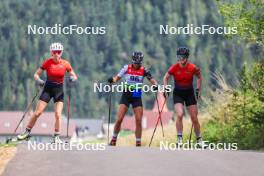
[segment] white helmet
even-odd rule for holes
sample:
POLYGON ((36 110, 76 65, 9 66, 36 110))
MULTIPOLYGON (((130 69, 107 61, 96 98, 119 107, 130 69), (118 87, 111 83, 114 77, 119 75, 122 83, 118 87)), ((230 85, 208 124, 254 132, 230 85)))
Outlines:
POLYGON ((60 43, 52 43, 50 46, 50 51, 58 50, 59 51, 63 51, 63 45, 60 43))

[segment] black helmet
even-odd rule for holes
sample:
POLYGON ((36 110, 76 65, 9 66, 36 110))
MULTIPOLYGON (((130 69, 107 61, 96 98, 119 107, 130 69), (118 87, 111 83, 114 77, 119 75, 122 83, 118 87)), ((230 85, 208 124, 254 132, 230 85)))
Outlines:
POLYGON ((188 58, 189 56, 189 49, 186 47, 181 47, 177 48, 177 56, 183 56, 188 58))
POLYGON ((143 58, 144 56, 142 52, 139 52, 135 51, 134 53, 133 51, 132 58, 132 63, 135 64, 142 64, 143 58))

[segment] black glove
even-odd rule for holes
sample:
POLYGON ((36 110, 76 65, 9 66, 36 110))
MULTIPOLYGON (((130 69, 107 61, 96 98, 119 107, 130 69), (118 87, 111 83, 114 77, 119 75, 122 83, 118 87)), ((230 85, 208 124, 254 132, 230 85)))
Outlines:
POLYGON ((113 77, 109 77, 111 78, 108 78, 108 83, 112 84, 114 82, 113 77))
POLYGON ((43 81, 43 80, 39 78, 40 79, 36 80, 36 84, 41 87, 43 87, 45 85, 45 81, 43 81))
POLYGON ((153 85, 153 89, 154 91, 158 91, 158 85, 153 85))
POLYGON ((164 90, 163 95, 165 99, 169 97, 170 91, 170 89, 166 88, 165 87, 165 92, 164 90))
POLYGON ((200 97, 200 89, 196 88, 195 94, 196 96, 197 101, 200 97))

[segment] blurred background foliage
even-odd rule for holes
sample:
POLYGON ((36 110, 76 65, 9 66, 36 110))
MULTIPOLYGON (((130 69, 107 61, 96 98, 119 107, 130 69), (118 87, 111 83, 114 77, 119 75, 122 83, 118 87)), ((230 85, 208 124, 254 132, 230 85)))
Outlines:
POLYGON ((240 149, 264 149, 264 69, 263 46, 264 42, 264 1, 256 0, 248 0, 234 3, 218 1, 221 14, 224 16, 225 24, 230 25, 241 26, 238 31, 238 36, 243 39, 253 50, 251 58, 255 58, 255 62, 250 66, 244 62, 238 78, 239 82, 238 86, 234 88, 230 87, 219 74, 215 77, 220 87, 215 91, 211 93, 211 100, 207 105, 207 109, 211 118, 204 125, 204 137, 211 142, 237 142, 240 149))

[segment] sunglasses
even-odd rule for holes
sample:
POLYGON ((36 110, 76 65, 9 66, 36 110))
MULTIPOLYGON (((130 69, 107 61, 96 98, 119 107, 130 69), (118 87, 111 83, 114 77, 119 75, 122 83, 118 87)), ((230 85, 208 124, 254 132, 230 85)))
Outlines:
POLYGON ((138 65, 139 66, 143 64, 141 63, 133 63, 134 65, 138 65))
POLYGON ((187 59, 189 58, 183 55, 179 55, 177 56, 178 60, 182 60, 187 59))
POLYGON ((54 50, 53 49, 52 54, 61 54, 63 52, 59 50, 54 50))

